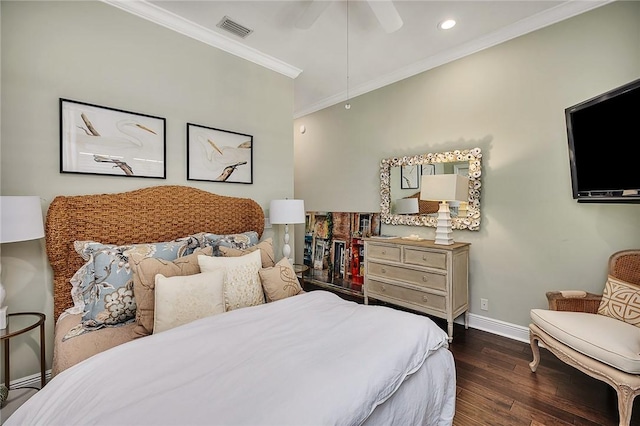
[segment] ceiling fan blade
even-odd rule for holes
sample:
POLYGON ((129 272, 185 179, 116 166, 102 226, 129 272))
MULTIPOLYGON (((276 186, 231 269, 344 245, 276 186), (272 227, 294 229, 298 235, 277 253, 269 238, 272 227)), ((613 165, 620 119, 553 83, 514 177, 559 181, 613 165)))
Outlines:
POLYGON ((296 21, 295 26, 300 29, 309 29, 329 5, 332 1, 324 0, 310 0, 308 5, 305 11, 300 15, 296 21))
POLYGON ((380 24, 387 33, 392 33, 400 29, 403 25, 403 21, 391 0, 368 0, 367 2, 378 20, 380 24))

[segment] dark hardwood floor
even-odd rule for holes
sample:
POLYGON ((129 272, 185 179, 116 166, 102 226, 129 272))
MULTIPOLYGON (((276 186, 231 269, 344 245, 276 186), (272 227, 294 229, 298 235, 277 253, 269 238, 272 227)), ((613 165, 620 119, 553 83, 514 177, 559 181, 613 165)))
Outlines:
MULTIPOLYGON (((449 347, 454 356, 457 375, 457 394, 454 426, 475 426, 479 425, 500 426, 542 426, 569 425, 592 426, 615 426, 619 424, 616 393, 609 385, 588 376, 576 369, 565 364, 544 348, 540 348, 541 360, 536 373, 532 373, 528 365, 532 358, 530 344, 474 329, 465 330, 463 325, 454 324, 454 340, 449 347)), ((640 396, 634 404, 631 426, 640 426, 640 396)), ((433 317, 429 317, 446 331, 446 321, 433 317)), ((362 303, 362 298, 338 294, 343 298, 362 303)), ((313 290, 319 287, 305 283, 305 290, 313 290)), ((388 305, 372 299, 371 304, 388 305)), ((394 305, 394 309, 403 309, 394 305)))
MULTIPOLYGON (((563 363, 547 350, 541 348, 541 362, 535 374, 531 372, 528 365, 532 358, 530 345, 474 329, 465 330, 463 326, 455 325, 454 339, 450 347, 455 359, 457 374, 457 399, 454 426, 477 425, 532 425, 618 425, 617 398, 614 390, 606 384, 594 379, 563 363)), ((631 425, 640 425, 640 398, 636 398, 631 425)))

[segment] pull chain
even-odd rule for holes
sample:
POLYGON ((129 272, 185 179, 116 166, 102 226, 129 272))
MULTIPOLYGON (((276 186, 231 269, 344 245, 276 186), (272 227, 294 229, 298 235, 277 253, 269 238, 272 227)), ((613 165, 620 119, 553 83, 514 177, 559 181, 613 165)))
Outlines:
POLYGON ((349 1, 347 0, 346 3, 346 21, 347 19, 346 28, 346 100, 345 109, 350 110, 351 106, 349 102, 349 62, 349 1))

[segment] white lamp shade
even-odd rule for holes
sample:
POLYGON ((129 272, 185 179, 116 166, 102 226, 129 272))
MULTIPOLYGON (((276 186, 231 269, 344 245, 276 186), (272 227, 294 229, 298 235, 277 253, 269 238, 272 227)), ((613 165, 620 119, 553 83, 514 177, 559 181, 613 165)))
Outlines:
POLYGON ((269 212, 270 214, 270 222, 273 224, 292 224, 305 223, 305 213, 304 200, 286 199, 280 200, 271 200, 269 212))
POLYGON ((468 201, 469 197, 469 178, 456 174, 442 174, 440 175, 423 175, 421 182, 420 200, 443 201, 468 201))
POLYGON ((37 196, 0 196, 0 243, 7 243, 32 240, 45 237, 44 231, 42 211, 40 198, 37 196))
POLYGON ((402 198, 395 201, 395 214, 418 214, 419 210, 418 198, 402 198))

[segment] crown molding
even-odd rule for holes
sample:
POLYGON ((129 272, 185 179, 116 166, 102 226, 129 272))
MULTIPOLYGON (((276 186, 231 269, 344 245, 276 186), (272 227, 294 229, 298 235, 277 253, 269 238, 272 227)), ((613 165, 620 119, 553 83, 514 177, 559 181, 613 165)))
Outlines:
POLYGON ((179 33, 207 44, 244 59, 294 79, 303 71, 276 58, 270 56, 227 37, 158 7, 144 0, 135 1, 121 0, 101 0, 102 2, 110 5, 167 28, 179 33))
MULTIPOLYGON (((376 79, 364 83, 349 89, 351 99, 361 95, 394 83, 483 50, 537 30, 570 18, 612 2, 616 0, 571 0, 510 25, 502 29, 467 43, 417 62, 376 79)), ((298 118, 337 104, 346 101, 346 91, 323 99, 308 106, 294 112, 294 119, 298 118)))
MULTIPOLYGON (((350 89, 351 99, 364 94, 483 50, 607 4, 617 0, 568 0, 561 4, 515 23, 478 39, 420 61, 376 79, 361 84, 350 89)), ((259 51, 158 7, 144 0, 100 0, 105 3, 204 43, 294 79, 303 71, 274 57, 265 54, 259 51)), ((294 111, 294 119, 346 101, 346 90, 294 111)))

